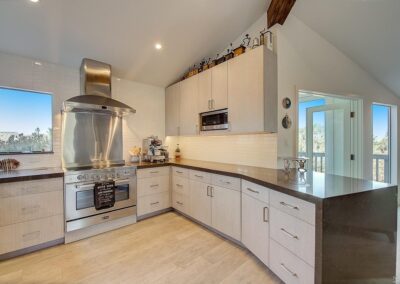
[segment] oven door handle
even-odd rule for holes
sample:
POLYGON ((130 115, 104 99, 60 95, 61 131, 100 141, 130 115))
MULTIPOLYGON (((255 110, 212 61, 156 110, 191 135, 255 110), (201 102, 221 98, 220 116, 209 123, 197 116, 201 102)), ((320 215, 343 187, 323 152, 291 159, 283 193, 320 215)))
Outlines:
MULTIPOLYGON (((78 185, 76 185, 77 190, 78 189, 81 190, 90 189, 94 188, 95 184, 93 183, 90 184, 78 185)), ((129 184, 129 179, 125 179, 123 180, 119 180, 115 181, 115 185, 129 184)))

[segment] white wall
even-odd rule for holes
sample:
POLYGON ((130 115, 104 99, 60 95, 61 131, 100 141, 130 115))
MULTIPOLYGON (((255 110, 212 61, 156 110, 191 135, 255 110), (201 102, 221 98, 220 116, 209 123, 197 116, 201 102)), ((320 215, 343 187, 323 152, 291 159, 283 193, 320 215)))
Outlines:
MULTIPOLYGON (((294 103, 297 90, 301 89, 339 95, 357 97, 363 99, 364 135, 364 178, 372 179, 372 148, 371 117, 371 102, 377 102, 394 105, 399 105, 400 99, 326 40, 307 26, 293 15, 289 15, 283 26, 277 26, 274 30, 276 38, 276 47, 278 58, 278 122, 287 112, 296 126, 296 107, 287 110, 283 109, 280 103, 284 97, 290 97, 294 103)), ((278 156, 294 155, 296 151, 296 128, 292 127, 288 131, 279 124, 278 131, 278 156)))
MULTIPOLYGON (((64 100, 74 96, 79 95, 79 70, 71 69, 63 66, 42 62, 41 66, 35 65, 32 59, 6 54, 0 52, 0 86, 4 86, 49 92, 53 93, 53 144, 54 154, 34 154, 16 155, 10 156, 0 155, 0 159, 8 158, 10 157, 15 158, 21 162, 21 168, 50 167, 57 167, 61 166, 61 115, 60 111, 64 100)), ((141 145, 141 139, 151 134, 158 135, 163 138, 164 134, 164 89, 152 86, 125 80, 118 81, 113 78, 113 97, 133 107, 137 110, 136 114, 128 118, 124 123, 124 155, 126 160, 128 158, 127 149, 135 145, 141 145)), ((29 113, 24 119, 29 119, 29 113)))

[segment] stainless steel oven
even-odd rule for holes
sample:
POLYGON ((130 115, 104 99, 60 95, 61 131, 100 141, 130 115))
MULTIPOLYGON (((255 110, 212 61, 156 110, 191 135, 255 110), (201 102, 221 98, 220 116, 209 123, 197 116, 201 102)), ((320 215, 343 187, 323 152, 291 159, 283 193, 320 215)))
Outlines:
POLYGON ((218 110, 209 112, 201 113, 200 116, 201 131, 223 130, 227 129, 229 128, 228 117, 228 109, 220 109, 222 110, 218 110))
POLYGON ((74 172, 67 172, 65 176, 65 207, 66 229, 67 232, 79 229, 126 216, 136 215, 136 168, 132 167, 114 167, 116 168, 99 169, 74 172), (111 207, 102 209, 96 209, 95 202, 95 186, 103 182, 113 182, 114 186, 114 192, 115 202, 111 207))

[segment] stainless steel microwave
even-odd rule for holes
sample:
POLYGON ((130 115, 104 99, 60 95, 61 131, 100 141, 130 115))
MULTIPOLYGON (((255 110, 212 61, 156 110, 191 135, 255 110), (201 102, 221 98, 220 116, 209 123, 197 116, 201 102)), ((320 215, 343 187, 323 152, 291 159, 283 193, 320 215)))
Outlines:
POLYGON ((222 109, 220 110, 213 111, 202 113, 200 115, 200 119, 201 131, 223 130, 227 129, 229 128, 228 119, 228 109, 222 109))

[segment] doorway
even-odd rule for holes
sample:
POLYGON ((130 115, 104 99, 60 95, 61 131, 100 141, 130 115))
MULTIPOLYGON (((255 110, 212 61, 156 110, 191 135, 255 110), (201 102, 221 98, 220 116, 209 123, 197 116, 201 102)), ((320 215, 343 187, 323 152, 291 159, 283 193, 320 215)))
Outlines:
POLYGON ((303 156, 308 158, 308 169, 319 172, 345 176, 358 177, 363 174, 359 171, 362 157, 361 152, 361 141, 358 137, 362 137, 362 126, 360 127, 362 120, 361 101, 356 99, 351 99, 338 96, 306 91, 300 91, 298 94, 298 140, 297 147, 299 156, 303 156))

